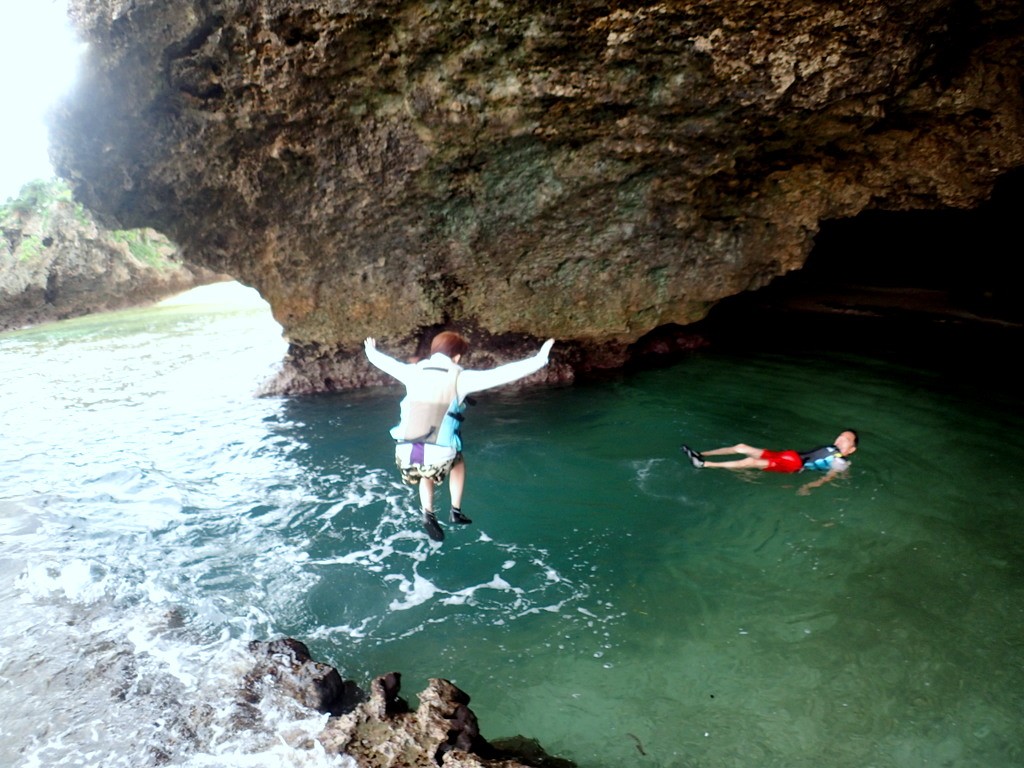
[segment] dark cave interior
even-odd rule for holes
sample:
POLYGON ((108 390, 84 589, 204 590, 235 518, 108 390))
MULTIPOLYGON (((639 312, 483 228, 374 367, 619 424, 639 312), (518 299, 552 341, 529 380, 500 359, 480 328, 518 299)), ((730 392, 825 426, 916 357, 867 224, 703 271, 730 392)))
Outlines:
POLYGON ((812 355, 827 350, 867 351, 912 365, 941 365, 950 371, 969 370, 1014 375, 1024 329, 1024 303, 1021 298, 1023 252, 1019 231, 1024 205, 1024 168, 1002 176, 989 201, 973 210, 950 209, 903 212, 869 210, 854 218, 824 222, 804 269, 776 279, 768 287, 719 302, 704 321, 688 328, 717 348, 739 351, 770 350, 802 351, 812 355))
POLYGON ((745 306, 790 305, 809 307, 816 296, 829 297, 845 293, 850 306, 870 307, 874 301, 884 310, 922 310, 986 322, 1020 325, 1024 318, 1020 298, 1023 249, 1018 231, 1024 207, 1024 168, 1000 178, 989 201, 973 210, 948 209, 901 212, 869 210, 854 218, 823 222, 814 247, 803 269, 778 279, 765 289, 722 302, 714 312, 724 315, 745 311, 745 306))

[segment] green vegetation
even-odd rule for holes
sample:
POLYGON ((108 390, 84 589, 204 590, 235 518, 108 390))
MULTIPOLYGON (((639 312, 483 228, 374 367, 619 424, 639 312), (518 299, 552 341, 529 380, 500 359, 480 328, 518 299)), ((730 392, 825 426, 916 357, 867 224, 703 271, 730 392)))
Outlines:
POLYGON ((156 269, 165 269, 177 265, 165 254, 171 247, 168 240, 160 236, 153 237, 150 230, 138 229, 136 230, 116 230, 109 233, 110 238, 116 241, 126 243, 132 255, 141 262, 156 269))
POLYGON ((8 199, 0 208, 0 233, 9 240, 11 252, 17 255, 17 260, 24 262, 43 257, 47 244, 46 237, 35 234, 22 234, 22 228, 27 221, 38 217, 43 232, 48 231, 56 206, 72 207, 75 218, 85 225, 92 221, 81 204, 74 202, 71 188, 64 180, 58 179, 45 180, 37 179, 24 184, 16 197, 8 199))
POLYGON ((42 239, 37 235, 30 235, 22 238, 17 252, 19 261, 28 261, 40 257, 43 253, 44 245, 42 239))
MULTIPOLYGON (((56 206, 62 205, 67 216, 67 206, 71 206, 75 219, 84 226, 93 224, 92 218, 82 205, 74 201, 72 191, 67 182, 61 179, 43 180, 39 179, 24 184, 17 197, 9 199, 0 206, 0 230, 11 230, 19 234, 25 221, 39 216, 43 231, 47 231, 56 206)), ((107 231, 106 237, 113 241, 126 243, 132 256, 142 263, 159 270, 179 266, 171 257, 175 251, 174 246, 167 239, 151 230, 136 229, 107 231)), ((19 260, 26 261, 42 256, 45 244, 39 235, 23 235, 11 241, 11 247, 17 251, 19 260)))
MULTIPOLYGON (((22 187, 17 197, 11 198, 0 207, 0 221, 4 221, 13 215, 24 217, 37 212, 43 215, 55 202, 73 202, 72 192, 66 181, 59 179, 46 180, 38 179, 28 182, 22 187)), ((75 204, 78 209, 85 211, 79 204, 75 204)))

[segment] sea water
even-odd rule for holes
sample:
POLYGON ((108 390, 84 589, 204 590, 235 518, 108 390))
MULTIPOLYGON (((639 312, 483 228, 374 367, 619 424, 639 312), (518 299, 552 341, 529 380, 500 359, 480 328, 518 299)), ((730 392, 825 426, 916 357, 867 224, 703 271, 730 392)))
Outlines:
POLYGON ((286 350, 269 310, 249 289, 220 285, 156 307, 72 320, 0 335, 0 746, 0 766, 349 766, 349 757, 327 754, 316 740, 326 718, 269 691, 256 717, 238 717, 240 681, 251 664, 247 641, 292 636, 363 687, 376 675, 399 670, 410 703, 431 677, 448 678, 469 693, 485 739, 524 735, 585 768, 622 766, 1005 767, 1024 765, 1024 523, 1021 518, 1023 442, 1020 397, 1010 381, 949 374, 957 349, 945 349, 936 367, 857 352, 704 351, 667 368, 546 391, 481 393, 466 422, 467 488, 463 509, 474 521, 436 544, 419 527, 414 491, 399 481, 387 432, 397 418, 399 389, 303 398, 255 398, 286 350), (678 450, 682 441, 699 449, 744 442, 776 448, 811 448, 850 426, 860 430, 862 445, 847 476, 801 495, 805 477, 693 469, 678 450))

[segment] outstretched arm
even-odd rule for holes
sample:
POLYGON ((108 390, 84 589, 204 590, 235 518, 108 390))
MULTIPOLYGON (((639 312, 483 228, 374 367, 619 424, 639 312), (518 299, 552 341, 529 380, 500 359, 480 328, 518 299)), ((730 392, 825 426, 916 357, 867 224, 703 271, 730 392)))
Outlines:
POLYGON ((798 495, 808 495, 812 489, 820 487, 834 479, 841 474, 841 470, 831 469, 825 475, 813 481, 808 482, 799 488, 797 492, 798 495))
POLYGON ((539 370, 547 364, 550 351, 554 343, 554 339, 548 339, 537 354, 526 359, 506 364, 487 370, 464 370, 460 375, 458 381, 458 391, 460 396, 464 397, 471 393, 503 385, 525 377, 539 370))
POLYGON ((404 383, 405 373, 409 366, 377 350, 376 345, 376 340, 369 336, 364 342, 364 348, 366 356, 371 364, 404 383))

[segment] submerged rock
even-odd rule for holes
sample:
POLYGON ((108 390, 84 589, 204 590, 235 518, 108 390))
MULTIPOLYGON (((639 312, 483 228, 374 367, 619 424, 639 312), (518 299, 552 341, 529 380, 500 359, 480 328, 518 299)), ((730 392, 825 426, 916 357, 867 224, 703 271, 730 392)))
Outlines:
POLYGON ((519 737, 491 744, 481 736, 476 716, 468 706, 470 697, 449 681, 440 678, 430 680, 427 688, 419 694, 419 707, 412 711, 400 694, 401 674, 394 672, 373 679, 367 696, 352 681, 343 681, 335 669, 310 658, 308 650, 300 641, 289 638, 268 642, 252 642, 249 647, 257 655, 257 663, 247 679, 246 690, 253 692, 257 681, 269 676, 291 696, 307 706, 332 715, 318 740, 329 753, 344 753, 353 757, 362 768, 436 768, 441 765, 450 768, 572 768, 573 762, 547 755, 536 742, 519 737))
MULTIPOLYGON (((769 5, 733 0, 619 4, 588 2, 325 2, 321 0, 222 0, 200 4, 142 0, 71 0, 72 16, 88 47, 80 85, 57 113, 54 158, 84 204, 125 226, 151 226, 172 236, 194 261, 254 285, 268 301, 292 346, 278 392, 338 389, 381 381, 360 356, 361 339, 373 335, 389 350, 413 352, 442 325, 469 331, 477 349, 504 360, 550 336, 560 340, 557 356, 572 370, 622 365, 636 341, 660 326, 692 324, 724 297, 749 291, 803 265, 822 220, 855 217, 860 211, 971 207, 988 197, 997 178, 1024 163, 1023 6, 1018 3, 963 3, 956 0, 872 0, 846 5, 797 0, 769 5)), ((564 381, 571 371, 551 367, 545 375, 564 381)))

